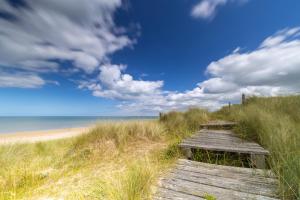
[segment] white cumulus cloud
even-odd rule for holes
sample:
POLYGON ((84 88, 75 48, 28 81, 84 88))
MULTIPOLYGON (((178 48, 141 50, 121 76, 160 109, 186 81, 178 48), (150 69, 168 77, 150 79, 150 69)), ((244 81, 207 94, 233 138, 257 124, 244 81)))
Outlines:
POLYGON ((152 98, 152 97, 161 93, 161 89, 163 85, 163 81, 154 81, 134 80, 132 76, 128 74, 124 73, 126 66, 124 65, 119 65, 105 64, 100 67, 100 72, 98 78, 94 80, 90 81, 85 81, 81 82, 79 88, 86 88, 92 91, 94 96, 103 97, 113 99, 132 101, 142 100, 148 98, 152 98))
POLYGON ((202 0, 192 8, 191 15, 192 16, 196 18, 208 19, 212 19, 216 14, 219 7, 223 6, 228 3, 233 2, 243 3, 247 1, 248 0, 202 0))
POLYGON ((126 30, 122 27, 116 27, 113 17, 115 10, 121 6, 121 0, 91 0, 87 1, 77 0, 24 0, 19 3, 13 3, 10 1, 0 1, 0 36, 0 67, 3 70, 16 70, 39 73, 48 72, 56 72, 60 70, 59 61, 70 61, 74 67, 86 73, 93 73, 102 63, 107 62, 109 55, 133 43, 129 37, 123 34, 126 30))
MULTIPOLYGON (((207 73, 215 77, 224 82, 224 85, 229 84, 234 84, 240 87, 254 86, 255 87, 263 87, 267 86, 272 87, 279 87, 288 92, 298 90, 300 83, 300 40, 299 38, 300 28, 294 28, 292 29, 285 29, 266 39, 261 43, 260 47, 253 51, 242 53, 234 53, 210 64, 207 69, 207 73)), ((215 85, 216 81, 212 81, 211 85, 215 85)), ((224 86, 224 91, 227 89, 224 86)))

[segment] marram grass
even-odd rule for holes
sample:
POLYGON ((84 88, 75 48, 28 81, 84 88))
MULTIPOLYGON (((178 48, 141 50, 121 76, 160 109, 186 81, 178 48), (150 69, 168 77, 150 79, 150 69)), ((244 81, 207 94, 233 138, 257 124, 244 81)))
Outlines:
POLYGON ((156 120, 149 121, 149 120, 121 122, 107 122, 98 124, 96 127, 87 133, 77 137, 45 142, 22 144, 16 144, 0 146, 0 199, 6 200, 17 199, 85 199, 133 200, 150 199, 155 190, 155 186, 158 176, 181 155, 179 150, 176 145, 183 136, 187 134, 191 134, 195 127, 195 123, 199 123, 203 122, 204 118, 199 120, 199 115, 193 114, 195 118, 192 116, 188 119, 177 121, 176 127, 170 127, 170 119, 164 122, 160 122, 156 120), (185 123, 183 131, 178 131, 177 127, 180 127, 180 123, 185 123), (193 121, 191 127, 186 124, 193 121))
MULTIPOLYGON (((290 97, 258 98, 250 98, 245 105, 234 105, 229 109, 225 107, 219 111, 212 113, 196 108, 190 109, 186 112, 173 112, 162 114, 159 120, 126 122, 113 122, 101 123, 88 133, 79 137, 31 144, 20 144, 0 146, 0 199, 8 200, 13 199, 85 199, 134 200, 151 199, 158 178, 181 154, 177 145, 183 138, 188 136, 198 129, 200 124, 213 119, 220 119, 238 121, 238 126, 235 131, 242 137, 257 141, 271 152, 268 163, 279 179, 280 183, 279 194, 282 199, 299 199, 300 190, 299 186, 300 178, 300 97, 295 95, 290 97)), ((195 159, 212 163, 241 165, 239 158, 237 163, 229 157, 220 157, 216 159, 208 154, 203 154, 196 154, 195 159)), ((206 199, 213 199, 212 194, 208 194, 206 199)))
MULTIPOLYGON (((114 171, 127 166, 123 165, 125 160, 137 160, 151 155, 152 151, 163 149, 165 144, 164 138, 165 130, 163 126, 155 121, 137 121, 135 122, 101 123, 94 129, 88 133, 78 137, 54 141, 43 142, 32 144, 19 144, 0 146, 0 199, 35 199, 39 197, 43 197, 54 196, 54 198, 68 198, 77 188, 73 188, 72 184, 78 184, 81 194, 76 196, 76 198, 83 195, 84 199, 91 198, 87 196, 89 188, 93 181, 99 179, 100 181, 103 176, 110 176, 114 171), (96 176, 92 173, 99 173, 100 178, 96 176), (84 173, 84 177, 80 176, 84 173)), ((111 199, 105 197, 102 199, 111 199)))

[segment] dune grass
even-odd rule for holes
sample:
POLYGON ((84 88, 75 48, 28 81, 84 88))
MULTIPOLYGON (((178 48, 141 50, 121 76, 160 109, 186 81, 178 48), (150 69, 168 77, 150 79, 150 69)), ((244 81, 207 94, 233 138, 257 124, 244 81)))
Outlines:
MULTIPOLYGON (((115 190, 127 190, 119 193, 123 194, 128 193, 128 196, 137 196, 134 190, 141 190, 133 188, 144 184, 147 189, 154 177, 153 172, 139 168, 142 162, 144 167, 153 165, 158 168, 161 163, 155 162, 151 155, 157 152, 162 153, 162 150, 166 148, 167 142, 165 139, 166 132, 164 127, 156 121, 140 121, 135 122, 101 123, 88 133, 75 138, 71 138, 55 141, 41 142, 33 144, 19 144, 0 146, 0 199, 36 199, 40 197, 45 197, 71 199, 121 199, 119 198, 110 198, 110 192, 103 193, 103 197, 96 198, 90 190, 94 190, 93 184, 103 181, 106 188, 114 179, 108 179, 111 177, 119 177, 118 179, 121 183, 126 182, 124 177, 118 176, 119 172, 126 175, 128 179, 133 180, 132 184, 115 190), (132 170, 138 174, 131 173, 132 170)), ((148 193, 145 188, 141 193, 147 197, 148 193)), ((112 182, 111 186, 116 186, 112 182)), ((139 199, 137 198, 127 198, 130 199, 139 199)))
POLYGON ((192 132, 206 117, 207 112, 198 110, 189 110, 189 117, 182 117, 183 113, 177 113, 175 122, 166 117, 162 121, 155 120, 119 122, 107 122, 98 124, 96 127, 87 133, 77 137, 45 142, 5 145, 0 147, 0 199, 10 200, 11 199, 91 199, 130 200, 151 199, 151 195, 154 191, 154 186, 158 176, 176 160, 181 155, 177 145, 179 139, 192 132), (183 124, 184 128, 178 129, 183 124))
POLYGON ((112 122, 101 123, 89 132, 77 137, 52 141, 22 144, 16 144, 0 146, 0 199, 93 199, 128 200, 151 199, 151 195, 158 176, 181 155, 177 145, 181 138, 190 134, 199 127, 199 124, 207 120, 207 112, 199 109, 192 109, 185 113, 176 113, 168 114, 159 120, 146 121, 112 122))
POLYGON ((162 122, 165 126, 169 134, 172 138, 176 138, 179 140, 192 134, 197 130, 199 129, 201 124, 209 121, 210 117, 210 113, 205 110, 198 108, 191 108, 184 112, 179 112, 173 111, 168 113, 162 114, 161 114, 160 118, 160 122, 162 122))
MULTIPOLYGON (((0 146, 0 199, 89 199, 132 200, 151 199, 151 195, 155 190, 155 185, 158 177, 178 159, 181 155, 177 145, 181 140, 199 129, 200 124, 213 119, 220 119, 236 121, 238 125, 235 131, 244 138, 254 140, 258 142, 270 151, 269 164, 280 180, 280 196, 284 199, 299 199, 300 167, 300 96, 291 97, 261 98, 250 98, 245 105, 234 105, 229 109, 225 107, 217 112, 211 113, 201 109, 193 108, 185 112, 173 112, 162 114, 159 120, 145 121, 101 123, 89 132, 78 137, 31 144, 20 144, 0 146)), ((214 162, 214 158, 203 154, 197 154, 196 160, 214 162)), ((217 158, 221 162, 230 163, 231 155, 227 157, 217 158)))
POLYGON ((254 97, 247 99, 246 105, 237 105, 233 106, 229 109, 225 107, 219 111, 212 114, 214 118, 237 121, 239 124, 235 131, 245 138, 257 141, 270 151, 271 155, 268 161, 271 168, 276 174, 280 181, 280 194, 283 199, 300 199, 300 96, 290 96, 286 97, 276 97, 262 98, 254 97))

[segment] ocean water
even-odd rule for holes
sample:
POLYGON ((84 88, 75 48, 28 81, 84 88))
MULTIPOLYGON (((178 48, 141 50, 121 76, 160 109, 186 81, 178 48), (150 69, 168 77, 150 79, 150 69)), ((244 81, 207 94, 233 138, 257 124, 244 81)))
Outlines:
POLYGON ((59 116, 57 117, 55 116, 47 117, 0 117, 0 134, 7 133, 12 133, 24 131, 48 130, 66 128, 72 128, 88 126, 103 121, 114 121, 135 120, 139 120, 154 119, 157 117, 142 117, 138 116, 122 117, 84 117, 74 116, 68 117, 59 116))

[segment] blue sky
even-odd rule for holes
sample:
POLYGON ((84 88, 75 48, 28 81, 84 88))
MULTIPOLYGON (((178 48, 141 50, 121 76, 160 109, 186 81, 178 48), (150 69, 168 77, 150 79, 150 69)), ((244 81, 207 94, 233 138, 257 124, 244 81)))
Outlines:
POLYGON ((155 115, 161 111, 185 109, 194 106, 199 106, 214 110, 229 102, 239 102, 241 94, 264 96, 273 96, 299 93, 300 83, 300 2, 296 0, 171 0, 154 0, 150 1, 132 0, 91 0, 84 3, 80 0, 52 1, 16 0, 1 0, 0 5, 0 115, 155 115))

